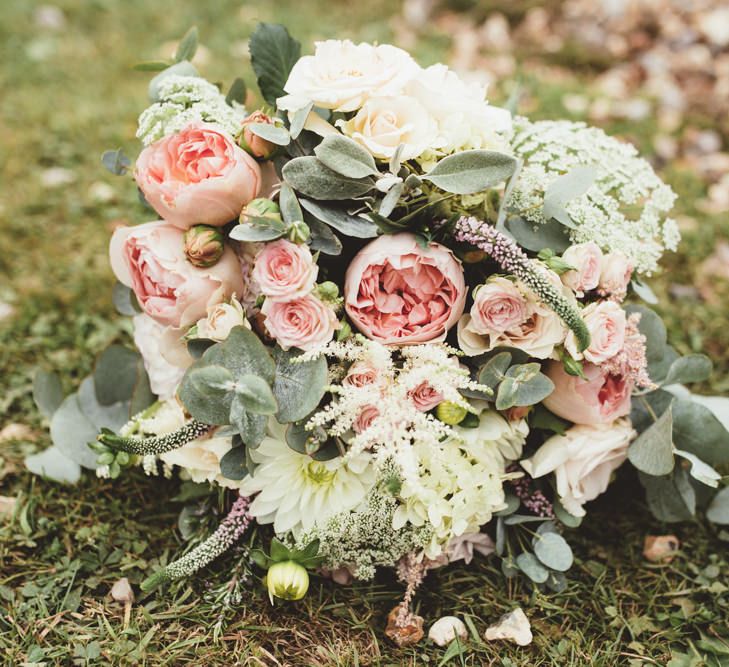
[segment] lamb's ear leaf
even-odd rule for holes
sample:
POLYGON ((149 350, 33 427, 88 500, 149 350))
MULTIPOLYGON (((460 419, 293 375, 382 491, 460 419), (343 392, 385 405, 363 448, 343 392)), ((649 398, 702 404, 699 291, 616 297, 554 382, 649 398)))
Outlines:
POLYGON ((183 37, 180 41, 175 56, 175 62, 178 63, 184 61, 191 61, 197 51, 199 34, 197 26, 192 26, 183 37))
POLYGON ((426 174, 422 178, 431 182, 443 191, 456 194, 470 194, 483 191, 508 179, 515 171, 518 162, 513 156, 495 151, 479 150, 467 150, 443 158, 426 174))

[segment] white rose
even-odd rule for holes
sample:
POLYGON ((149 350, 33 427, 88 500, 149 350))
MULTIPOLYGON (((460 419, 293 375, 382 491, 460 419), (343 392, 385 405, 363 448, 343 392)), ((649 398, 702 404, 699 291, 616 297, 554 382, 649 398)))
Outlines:
POLYGON ((133 318, 134 334, 134 342, 142 356, 145 368, 149 377, 150 387, 160 400, 165 400, 173 397, 187 367, 193 360, 186 355, 178 355, 182 363, 178 365, 173 364, 168 361, 171 355, 164 356, 167 338, 168 328, 161 325, 147 315, 141 313, 133 318))
POLYGON ((582 317, 587 327, 591 337, 590 344, 584 352, 580 352, 575 335, 571 330, 565 340, 565 348, 574 359, 585 359, 594 364, 599 365, 610 359, 623 350, 625 345, 625 335, 627 319, 626 314, 619 304, 612 301, 602 301, 592 303, 582 310, 582 317))
POLYGON ((316 43, 315 55, 301 57, 294 66, 284 87, 287 96, 277 99, 279 110, 296 111, 311 102, 317 107, 345 112, 358 110, 369 97, 399 95, 407 83, 420 69, 410 55, 401 49, 390 45, 355 44, 348 40, 328 40, 316 43))
POLYGON ((232 439, 228 437, 216 437, 203 437, 191 442, 177 449, 161 454, 160 459, 168 465, 176 465, 184 470, 192 481, 197 483, 212 482, 228 488, 238 488, 242 482, 225 478, 220 472, 220 462, 223 457, 232 447, 232 439))
POLYGON ((577 296, 583 296, 584 293, 597 288, 600 278, 602 266, 603 255, 601 250, 597 244, 593 242, 571 245, 562 256, 563 261, 576 268, 562 274, 561 279, 564 284, 576 292, 577 296))
POLYGON ((608 425, 595 426, 575 425, 563 435, 556 435, 547 440, 530 459, 521 461, 522 467, 535 479, 554 472, 557 492, 564 508, 575 516, 585 516, 584 503, 594 499, 607 489, 612 472, 620 466, 627 457, 628 446, 635 434, 629 420, 623 419, 608 425))
POLYGON ((422 71, 409 83, 406 92, 419 100, 436 120, 438 128, 438 136, 432 146, 444 153, 467 149, 485 149, 508 150, 508 137, 511 133, 512 119, 508 110, 489 105, 486 99, 486 88, 476 83, 468 84, 461 80, 456 73, 443 64, 436 64, 422 71))
POLYGON ((231 330, 236 326, 243 325, 250 329, 250 325, 246 319, 242 306, 234 297, 230 303, 221 303, 208 308, 208 313, 207 317, 202 319, 197 322, 197 333, 198 337, 211 339, 217 341, 224 341, 229 335, 231 330))
POLYGON ((622 300, 626 296, 627 287, 630 282, 633 270, 633 266, 630 260, 620 251, 616 251, 608 254, 604 257, 598 287, 601 294, 622 300))
POLYGON ((343 132, 364 147, 377 158, 388 159, 392 156, 400 145, 405 145, 401 154, 401 159, 406 160, 417 157, 430 147, 436 132, 435 122, 423 105, 414 98, 403 96, 396 97, 374 97, 368 100, 350 121, 338 121, 338 125, 343 132))

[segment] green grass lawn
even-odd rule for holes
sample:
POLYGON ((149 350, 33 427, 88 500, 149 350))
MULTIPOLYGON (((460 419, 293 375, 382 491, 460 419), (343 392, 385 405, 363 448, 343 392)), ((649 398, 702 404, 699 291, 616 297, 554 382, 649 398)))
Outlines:
MULTIPOLYGON (((65 487, 30 476, 23 468, 23 457, 50 442, 30 396, 33 370, 38 366, 60 373, 68 393, 91 368, 96 355, 111 342, 129 342, 129 322, 114 313, 106 248, 113 225, 146 220, 131 179, 116 178, 104 171, 98 159, 103 149, 121 147, 132 157, 139 151, 134 138, 137 114, 145 107, 147 75, 129 69, 135 61, 159 57, 159 45, 177 38, 196 23, 210 59, 200 67, 209 79, 229 82, 240 74, 253 84, 244 44, 257 20, 284 22, 307 50, 313 38, 338 36, 385 41, 392 38, 390 17, 400 9, 395 2, 255 2, 169 0, 59 0, 67 25, 57 32, 35 25, 35 0, 4 0, 0 5, 0 162, 3 166, 0 199, 0 300, 14 307, 14 314, 0 321, 0 427, 25 423, 33 432, 0 441, 0 495, 18 497, 14 518, 0 517, 0 654, 8 665, 38 662, 53 664, 440 665, 444 651, 424 641, 413 649, 397 650, 383 635, 387 612, 399 601, 403 589, 386 572, 372 584, 344 588, 316 580, 305 602, 272 608, 257 581, 239 581, 241 600, 229 609, 219 603, 231 571, 242 573, 241 554, 224 559, 192 581, 177 583, 136 601, 126 625, 123 607, 107 595, 120 575, 136 584, 184 546, 177 525, 179 481, 153 481, 136 471, 113 483, 86 475, 77 487, 65 487)), ((536 640, 528 649, 472 638, 454 665, 670 665, 674 667, 729 664, 729 648, 716 637, 725 634, 729 612, 727 538, 702 523, 663 526, 650 517, 637 481, 626 469, 608 494, 591 505, 588 524, 568 535, 577 556, 566 593, 549 596, 533 593, 524 583, 504 581, 495 562, 485 559, 431 573, 419 595, 417 611, 430 623, 445 614, 466 616, 479 635, 501 614, 520 604, 531 620, 536 640), (682 539, 682 552, 671 564, 649 565, 640 556, 644 535, 674 532, 682 539)), ((681 352, 708 351, 718 364, 706 391, 729 393, 729 321, 723 305, 669 296, 670 285, 692 285, 698 266, 720 238, 729 239, 729 221, 701 214, 695 206, 707 186, 687 170, 667 165, 662 171, 681 195, 677 213, 693 220, 679 253, 667 258, 665 273, 652 280, 674 344, 681 352)), ((583 68, 574 76, 543 80, 526 66, 520 74, 535 117, 564 117, 563 94, 585 91, 593 73, 583 68)), ((424 64, 447 58, 451 36, 429 26, 414 50, 424 64)), ((650 117, 640 122, 607 124, 650 154, 656 125, 650 117)), ((496 99, 507 97, 512 85, 508 81, 493 90, 496 99)))

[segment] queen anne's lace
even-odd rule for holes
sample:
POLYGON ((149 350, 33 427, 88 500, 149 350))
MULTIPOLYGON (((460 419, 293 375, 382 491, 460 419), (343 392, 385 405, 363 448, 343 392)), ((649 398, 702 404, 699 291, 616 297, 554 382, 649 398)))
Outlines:
POLYGON ((587 126, 583 123, 564 121, 541 121, 533 123, 521 118, 516 121, 512 147, 516 156, 525 161, 518 180, 509 200, 509 206, 529 222, 540 224, 546 222, 543 212, 544 192, 554 180, 579 165, 595 165, 598 177, 585 194, 566 203, 566 208, 576 227, 568 232, 574 243, 594 241, 606 252, 621 251, 632 260, 638 273, 650 274, 656 270, 658 261, 665 250, 675 250, 680 237, 676 222, 667 216, 677 196, 656 174, 648 162, 639 157, 635 147, 609 136, 599 129, 587 126))

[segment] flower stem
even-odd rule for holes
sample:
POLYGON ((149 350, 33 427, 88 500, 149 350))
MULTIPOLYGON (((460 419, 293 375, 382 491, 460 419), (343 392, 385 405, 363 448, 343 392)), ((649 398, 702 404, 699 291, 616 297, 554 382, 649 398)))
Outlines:
POLYGON ((581 352, 590 345, 590 333, 578 309, 565 298, 544 273, 524 252, 516 243, 491 225, 472 217, 463 216, 455 223, 454 240, 478 247, 491 257, 506 271, 515 276, 539 296, 543 303, 552 309, 574 333, 581 352))
POLYGON ((209 432, 212 426, 193 419, 177 430, 166 435, 147 438, 129 437, 120 436, 110 432, 103 432, 98 436, 97 440, 112 449, 120 450, 139 455, 158 455, 179 448, 188 443, 209 432))

